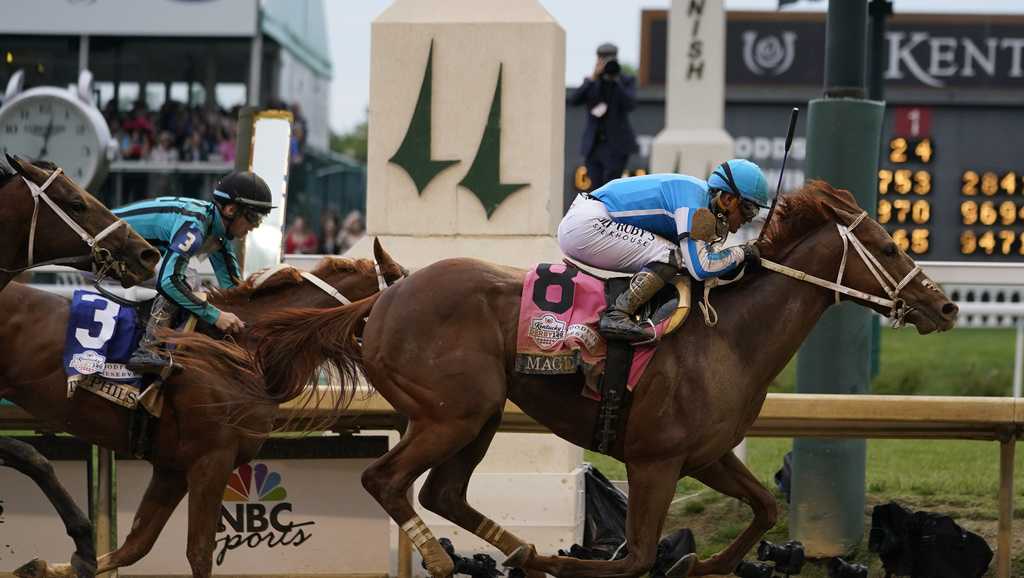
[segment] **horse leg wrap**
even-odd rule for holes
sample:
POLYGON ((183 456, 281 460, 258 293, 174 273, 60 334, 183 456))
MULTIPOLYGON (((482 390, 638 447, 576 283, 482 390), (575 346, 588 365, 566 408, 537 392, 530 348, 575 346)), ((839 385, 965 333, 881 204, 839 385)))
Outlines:
POLYGON ((434 578, 443 578, 451 575, 454 570, 454 563, 449 555, 441 546, 430 530, 418 515, 414 516, 400 527, 420 553, 427 569, 434 578))
POLYGON ((527 545, 523 541, 488 518, 484 517, 474 533, 479 537, 493 546, 507 556, 521 546, 527 545))

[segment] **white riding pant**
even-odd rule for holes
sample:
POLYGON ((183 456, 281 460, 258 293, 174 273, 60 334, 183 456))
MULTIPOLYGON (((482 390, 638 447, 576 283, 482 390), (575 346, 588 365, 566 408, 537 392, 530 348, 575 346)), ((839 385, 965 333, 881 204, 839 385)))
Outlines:
POLYGON ((650 262, 682 263, 678 245, 649 231, 631 225, 615 222, 609 215, 607 208, 601 201, 578 195, 558 227, 557 236, 560 247, 566 255, 587 265, 607 270, 625 272, 637 272, 650 262))

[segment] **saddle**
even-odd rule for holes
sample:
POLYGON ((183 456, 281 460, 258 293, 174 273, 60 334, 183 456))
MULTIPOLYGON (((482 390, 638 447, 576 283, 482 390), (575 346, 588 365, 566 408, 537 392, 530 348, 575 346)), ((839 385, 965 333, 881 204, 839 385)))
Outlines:
POLYGON ((597 269, 566 259, 564 263, 539 265, 526 274, 521 302, 517 340, 516 369, 519 373, 549 375, 582 373, 586 384, 582 395, 600 401, 599 420, 595 426, 594 445, 598 450, 607 453, 624 423, 621 418, 628 393, 638 382, 656 349, 657 341, 680 328, 688 316, 691 298, 691 279, 684 274, 678 275, 644 307, 640 314, 655 330, 656 340, 650 343, 633 345, 623 342, 606 340, 598 331, 598 323, 602 314, 628 286, 629 276, 597 269))

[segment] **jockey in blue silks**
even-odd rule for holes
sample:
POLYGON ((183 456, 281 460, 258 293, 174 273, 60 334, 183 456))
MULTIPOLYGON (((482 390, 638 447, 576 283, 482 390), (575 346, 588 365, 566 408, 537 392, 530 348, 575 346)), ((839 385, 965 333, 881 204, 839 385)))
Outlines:
POLYGON ((158 296, 154 301, 151 316, 137 350, 128 363, 129 369, 144 373, 157 373, 168 366, 169 362, 155 351, 158 341, 154 332, 169 324, 178 308, 182 308, 227 334, 242 330, 244 324, 235 314, 220 310, 197 296, 185 276, 189 262, 193 257, 208 256, 221 288, 232 288, 241 281, 241 271, 232 241, 242 239, 263 220, 273 207, 270 188, 258 175, 247 171, 237 171, 226 176, 218 182, 213 193, 213 202, 183 197, 165 197, 139 202, 114 210, 114 214, 123 219, 162 254, 162 263, 156 281, 158 296))
POLYGON ((652 327, 638 324, 634 313, 649 300, 683 267, 697 280, 731 274, 744 265, 758 262, 759 254, 754 243, 723 248, 726 237, 754 218, 760 209, 768 206, 767 184, 761 169, 749 160, 733 159, 718 165, 707 180, 679 174, 655 174, 613 180, 590 194, 581 194, 573 203, 558 228, 559 245, 565 254, 588 265, 614 271, 634 272, 628 287, 606 311, 600 323, 601 332, 608 338, 637 342, 653 339, 652 327))

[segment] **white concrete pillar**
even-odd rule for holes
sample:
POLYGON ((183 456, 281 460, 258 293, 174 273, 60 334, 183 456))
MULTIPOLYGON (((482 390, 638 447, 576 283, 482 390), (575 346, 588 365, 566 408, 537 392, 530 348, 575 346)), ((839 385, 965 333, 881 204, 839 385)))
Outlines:
MULTIPOLYGON (((536 0, 397 0, 372 23, 367 206, 368 235, 346 255, 371 257, 373 237, 377 237, 397 260, 413 271, 447 257, 466 256, 518 267, 562 259, 554 234, 563 212, 565 32, 536 0)), ((549 555, 582 539, 583 506, 582 450, 552 435, 499 433, 470 484, 469 499, 481 512, 549 555)), ((501 561, 503 556, 472 535, 421 509, 421 515, 437 537, 449 536, 462 555, 485 551, 501 561)), ((423 574, 417 555, 411 567, 418 576, 423 574)))
MULTIPOLYGON (((449 256, 470 256, 518 266, 562 258, 552 235, 562 215, 564 123, 564 31, 536 0, 397 0, 372 23, 369 125, 367 220, 369 234, 378 236, 404 265, 417 268, 449 256)), ((369 240, 356 247, 355 254, 369 254, 369 240)))
POLYGON ((666 91, 666 128, 654 139, 650 161, 652 172, 678 172, 706 179, 715 165, 734 156, 732 138, 724 129, 725 85, 725 13, 723 0, 672 0, 669 17, 668 72, 666 91))

